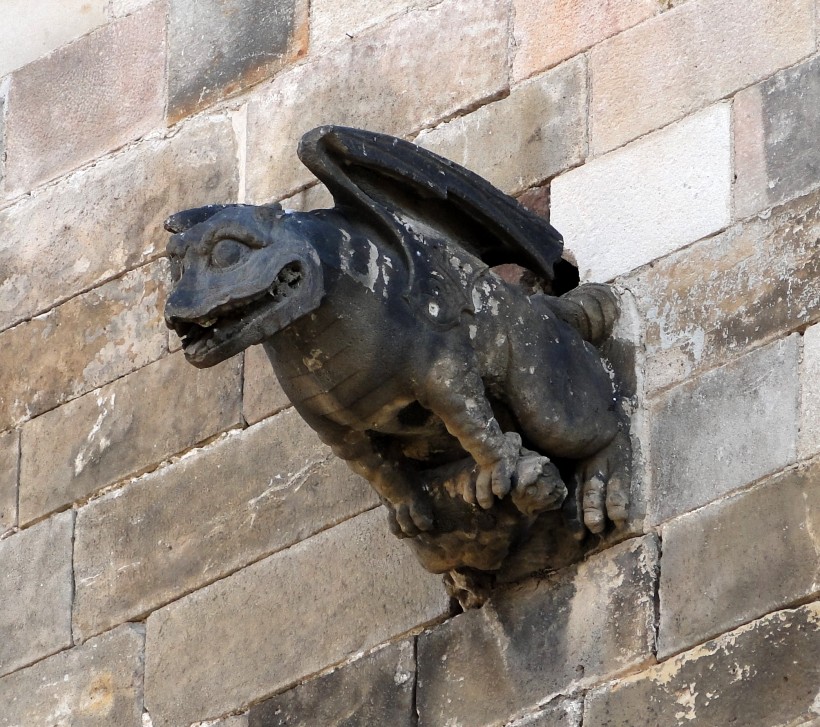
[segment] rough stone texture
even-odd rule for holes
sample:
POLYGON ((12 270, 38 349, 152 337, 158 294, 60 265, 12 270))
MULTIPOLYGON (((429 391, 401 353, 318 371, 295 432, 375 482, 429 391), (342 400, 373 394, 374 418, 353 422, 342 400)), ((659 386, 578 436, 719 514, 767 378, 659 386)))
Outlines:
POLYGON ((144 629, 140 626, 126 624, 82 646, 65 651, 28 668, 0 679, 0 727, 16 727, 40 725, 82 727, 142 727, 142 694, 144 629))
POLYGON ((197 369, 189 365, 180 353, 158 361, 130 375, 42 415, 24 425, 20 486, 20 521, 25 523, 61 506, 78 500, 113 482, 148 469, 170 456, 240 423, 241 361, 235 358, 210 369, 197 369))
POLYGON ((274 552, 291 545, 379 503, 368 484, 331 455, 293 410, 241 433, 236 433, 167 467, 129 484, 125 489, 93 502, 79 511, 75 547, 76 595, 74 611, 74 638, 84 639, 128 618, 134 618, 274 552))
POLYGON ((718 104, 658 132, 558 177, 551 182, 552 223, 565 236, 568 248, 576 255, 582 279, 603 282, 651 261, 726 226, 730 219, 731 185, 731 149, 730 108, 728 104, 718 104))
POLYGON ((419 637, 418 650, 419 679, 417 698, 420 725, 467 724, 472 726, 495 725, 560 693, 639 666, 651 660, 654 625, 653 597, 658 564, 657 543, 652 536, 625 542, 545 581, 531 582, 494 597, 483 609, 467 612, 419 637))
POLYGON ((109 12, 112 17, 121 17, 132 13, 144 7, 149 4, 152 0, 109 0, 109 12))
POLYGON ((151 614, 148 620, 145 702, 156 727, 164 727, 222 713, 279 690, 312 673, 417 626, 442 617, 450 604, 438 577, 424 571, 414 559, 408 547, 388 532, 383 511, 379 508, 310 538, 151 614))
MULTIPOLYGON (((0 200, 5 196, 5 105, 8 83, 0 80, 0 200)), ((2 291, 2 283, 0 283, 0 291, 2 291)))
POLYGON ((248 714, 238 715, 218 720, 215 722, 208 721, 207 727, 248 727, 248 714))
POLYGON ((570 700, 562 700, 555 704, 551 704, 546 708, 512 723, 510 723, 510 727, 582 727, 583 703, 578 701, 570 700))
POLYGON ((131 16, 114 22, 41 60, 30 64, 15 72, 12 78, 6 127, 7 139, 7 184, 10 189, 23 192, 148 132, 162 121, 164 101, 164 40, 165 4, 158 2, 131 16))
POLYGON ((3 21, 0 25, 0 77, 24 65, 41 57, 106 22, 106 10, 107 0, 39 0, 35 4, 28 0, 5 0, 3 4, 3 21))
POLYGON ((282 67, 305 53, 307 49, 307 0, 243 0, 227 3, 217 0, 170 0, 168 35, 168 119, 172 123, 244 88, 271 76, 282 67))
POLYGON ((416 727, 416 716, 414 706, 415 658, 413 641, 405 641, 387 647, 343 667, 334 672, 310 681, 254 707, 249 712, 248 727, 352 727, 356 725, 383 725, 393 727, 416 727))
MULTIPOLYGON (((6 674, 71 645, 72 564, 72 535, 75 516, 70 511, 53 517, 0 542, 0 633, 4 635, 0 642, 0 675, 6 674)), ((2 708, 0 715, 1 720, 6 710, 2 708)))
POLYGON ((11 431, 0 434, 0 535, 17 525, 17 509, 20 435, 18 431, 11 431))
POLYGON ((594 0, 514 0, 514 30, 515 54, 513 64, 513 75, 515 79, 525 78, 540 70, 550 67, 585 50, 595 44, 644 20, 660 10, 661 4, 656 0, 620 0, 616 2, 602 2, 594 0))
POLYGON ((820 149, 815 141, 820 134, 820 70, 820 58, 815 58, 796 67, 781 72, 762 83, 739 93, 735 99, 735 203, 736 215, 741 218, 795 196, 803 191, 820 184, 820 149))
POLYGON ((798 449, 800 456, 804 457, 820 452, 820 325, 815 325, 805 331, 803 339, 803 357, 800 375, 801 391, 800 428, 798 443, 798 449))
POLYGON ((707 105, 796 62, 814 51, 814 0, 783 0, 774 4, 769 0, 750 0, 741 5, 720 0, 691 0, 598 45, 591 52, 592 100, 590 112, 590 146, 593 154, 600 154, 707 105))
POLYGON ((517 199, 525 208, 539 215, 549 222, 550 218, 550 186, 548 183, 524 191, 517 199))
POLYGON ((323 123, 334 123, 400 135, 431 125, 460 109, 500 93, 508 84, 506 31, 509 11, 508 2, 487 3, 482 0, 448 0, 428 10, 413 10, 362 36, 277 77, 263 95, 249 102, 248 112, 247 195, 252 202, 288 196, 313 179, 294 154, 301 134, 323 123))
POLYGON ((762 486, 671 522, 663 528, 663 565, 660 590, 661 611, 658 654, 661 659, 767 613, 820 595, 820 517, 820 459, 777 476, 762 486))
POLYGON ((471 169, 507 193, 514 194, 581 162, 586 152, 586 63, 582 56, 515 88, 507 98, 484 106, 469 114, 445 123, 431 131, 423 131, 415 140, 419 145, 471 169))
POLYGON ((246 350, 244 362, 244 379, 242 409, 243 417, 249 424, 253 424, 284 409, 291 404, 282 389, 274 373, 270 362, 262 346, 254 346, 246 350))
POLYGON ((435 0, 364 0, 351 0, 341 3, 336 0, 310 0, 310 45, 312 49, 321 46, 341 41, 348 42, 366 28, 384 21, 388 17, 414 8, 428 6, 435 3, 435 0))
POLYGON ((696 725, 742 725, 746 727, 770 727, 774 725, 815 725, 820 717, 820 703, 817 698, 820 675, 820 603, 814 603, 798 609, 774 613, 649 670, 593 692, 587 697, 584 723, 598 727, 667 727, 696 725))
POLYGON ((700 371, 717 365, 753 346, 820 319, 820 191, 774 209, 762 219, 755 218, 724 233, 669 256, 627 278, 624 283, 635 295, 645 323, 644 343, 646 350, 645 384, 648 392, 674 384, 700 371))
POLYGON ((796 456, 798 389, 798 336, 794 335, 746 355, 721 368, 674 388, 654 401, 649 408, 651 480, 650 517, 653 523, 658 523, 704 504, 793 462, 796 456))
POLYGON ((165 247, 168 237, 161 224, 172 211, 212 202, 233 202, 237 195, 236 150, 230 121, 223 117, 207 117, 185 125, 170 139, 145 139, 139 144, 78 172, 0 212, 0 309, 0 330, 47 309, 59 302, 157 256, 165 247))
POLYGON ((162 313, 166 291, 164 281, 167 276, 165 261, 158 261, 75 298, 45 314, 0 333, 0 428, 4 428, 44 412, 67 400, 99 387, 157 359, 165 352, 167 339, 162 313))

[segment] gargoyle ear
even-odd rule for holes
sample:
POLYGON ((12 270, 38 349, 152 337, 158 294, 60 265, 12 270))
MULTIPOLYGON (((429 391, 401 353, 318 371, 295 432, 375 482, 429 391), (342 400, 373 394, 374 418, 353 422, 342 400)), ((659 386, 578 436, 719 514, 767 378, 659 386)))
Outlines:
POLYGON ((164 223, 165 230, 174 234, 183 232, 205 221, 216 214, 228 208, 239 206, 234 204, 226 205, 207 205, 202 207, 185 210, 176 213, 167 218, 164 223))

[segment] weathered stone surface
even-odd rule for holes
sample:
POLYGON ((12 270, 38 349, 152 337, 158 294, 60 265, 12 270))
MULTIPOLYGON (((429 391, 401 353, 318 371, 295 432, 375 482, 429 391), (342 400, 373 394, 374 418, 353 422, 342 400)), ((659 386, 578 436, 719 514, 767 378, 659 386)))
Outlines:
POLYGON ((651 479, 650 518, 655 524, 698 507, 793 462, 796 458, 798 390, 798 336, 793 336, 748 354, 727 365, 668 391, 653 402, 649 409, 651 479))
POLYGON ((513 74, 515 79, 525 78, 540 70, 550 67, 585 50, 595 44, 644 20, 660 10, 661 4, 655 0, 627 0, 619 2, 600 2, 592 0, 514 0, 514 28, 515 54, 513 64, 513 74))
POLYGON ((312 49, 339 41, 348 42, 363 30, 384 21, 388 17, 412 8, 423 7, 434 4, 435 0, 348 0, 342 4, 335 0, 310 0, 310 45, 312 49))
POLYGON ((417 626, 443 617, 449 605, 439 578, 422 570, 407 547, 388 532, 383 511, 378 509, 348 521, 270 557, 149 615, 148 623, 145 702, 156 727, 179 724, 222 713, 279 690, 354 653, 365 650, 417 626))
POLYGON ((586 63, 582 56, 514 88, 507 98, 483 106, 469 114, 445 123, 430 131, 423 131, 415 140, 419 145, 471 169, 505 192, 515 194, 581 162, 586 152, 586 63))
MULTIPOLYGON (((0 200, 5 196, 5 103, 7 92, 8 83, 0 80, 0 200)), ((2 289, 2 284, 0 284, 0 292, 2 289)))
POLYGON ((11 431, 0 434, 0 535, 17 524, 17 506, 19 462, 19 442, 20 438, 19 431, 11 431))
POLYGON ((582 727, 583 703, 575 700, 560 700, 555 704, 551 704, 546 708, 512 723, 510 723, 510 727, 582 727))
POLYGON ((146 133, 162 122, 164 99, 164 40, 165 4, 158 2, 131 16, 112 22, 89 35, 41 60, 19 69, 12 77, 6 126, 7 142, 7 186, 14 191, 23 192, 146 133))
POLYGON ((24 425, 20 489, 20 521, 25 523, 62 506, 80 499, 113 482, 149 469, 163 460, 240 422, 241 361, 234 359, 209 369, 197 369, 189 365, 180 353, 160 360, 110 384, 42 415, 24 425))
POLYGON ((134 271, 69 301, 45 314, 0 333, 0 428, 8 427, 46 411, 69 399, 101 386, 157 359, 165 352, 167 339, 163 317, 167 268, 165 261, 159 261, 134 271))
POLYGON ((674 254, 628 277, 624 283, 635 295, 645 323, 646 368, 645 383, 649 392, 674 384, 704 369, 715 366, 761 342, 773 339, 820 318, 820 191, 774 209, 766 218, 756 218, 674 254))
POLYGON ((564 236, 568 247, 576 256, 583 280, 607 281, 729 225, 731 194, 731 148, 730 109, 728 104, 717 104, 674 125, 557 177, 551 182, 552 222, 564 236))
POLYGON ((796 62, 814 51, 814 0, 786 0, 776 3, 765 0, 751 0, 741 5, 720 0, 690 0, 673 9, 601 43, 591 50, 592 98, 590 112, 591 153, 600 154, 707 105, 796 62))
POLYGON ((218 720, 215 722, 208 721, 207 727, 248 727, 248 714, 238 715, 218 720))
POLYGON ((3 4, 3 22, 0 26, 0 77, 24 65, 41 57, 106 22, 106 0, 39 0, 35 3, 25 0, 6 0, 3 4))
POLYGON ((430 125, 462 108, 501 93, 507 86, 507 30, 509 2, 487 3, 482 0, 447 0, 428 10, 413 10, 294 69, 279 75, 263 95, 248 103, 247 195, 250 202, 284 197, 313 180, 294 152, 303 133, 332 119, 333 123, 401 135, 430 125))
POLYGON ((252 346, 246 350, 244 362, 244 377, 242 410, 243 416, 249 424, 253 424, 284 409, 291 404, 282 389, 274 373, 270 362, 262 346, 252 346))
POLYGON ((383 725, 393 727, 416 727, 416 716, 414 707, 415 661, 413 641, 405 641, 384 648, 322 677, 310 681, 254 707, 249 712, 248 727, 344 727, 356 725, 383 725))
POLYGON ((161 223, 173 211, 212 202, 235 202, 238 186, 235 144, 230 121, 223 117, 207 117, 182 126, 170 139, 152 138, 67 177, 55 184, 0 211, 0 308, 0 329, 6 328, 124 271, 157 257, 164 250, 168 237, 161 223))
POLYGON ((777 476, 762 486, 668 523, 663 529, 663 562, 660 591, 661 608, 658 656, 664 658, 767 613, 820 595, 820 543, 813 534, 820 532, 820 459, 777 476))
MULTIPOLYGON (((4 634, 0 642, 0 675, 6 674, 66 647, 71 644, 72 561, 72 536, 74 517, 73 512, 65 512, 20 532, 0 542, 0 633, 4 634)), ((6 710, 0 711, 0 720, 6 710)))
POLYGON ((74 614, 74 638, 84 639, 124 620, 138 616, 271 553, 280 550, 379 503, 368 484, 331 455, 293 410, 241 433, 233 433, 212 446, 184 457, 178 462, 132 482, 125 489, 90 503, 78 512, 74 563, 77 581, 74 614))
POLYGON ((325 186, 321 183, 317 183, 281 201, 282 206, 286 209, 291 209, 301 211, 310 211, 316 209, 326 209, 334 206, 334 201, 332 196, 325 186))
POLYGON ((689 725, 742 725, 746 727, 770 727, 776 725, 815 725, 820 715, 817 693, 820 680, 820 602, 797 609, 775 613, 639 674, 590 693, 587 698, 584 723, 601 727, 669 727, 689 725))
POLYGON ((70 725, 74 727, 142 727, 142 694, 144 630, 141 626, 126 624, 88 643, 53 656, 33 666, 0 679, 0 727, 21 727, 25 725, 70 725))
POLYGON ((815 325, 805 331, 803 338, 803 357, 800 375, 801 404, 800 413, 800 429, 798 447, 800 456, 807 456, 820 452, 820 325, 815 325))
POLYGON ((121 17, 133 13, 149 4, 153 0, 109 0, 109 12, 112 17, 121 17))
POLYGON ((736 215, 741 218, 781 202, 820 184, 820 149, 815 141, 820 134, 820 70, 820 58, 815 58, 805 63, 783 71, 760 84, 739 93, 735 99, 735 201, 736 215))
POLYGON ((497 595, 480 610, 467 612, 419 637, 417 705, 420 725, 467 724, 473 726, 494 725, 535 706, 566 690, 632 669, 651 660, 654 627, 653 600, 658 562, 657 542, 650 536, 623 543, 545 581, 531 582, 497 595))
POLYGON ((269 77, 289 62, 304 54, 307 49, 307 0, 243 0, 226 4, 218 0, 170 0, 168 32, 168 117, 171 124, 235 92, 269 77))

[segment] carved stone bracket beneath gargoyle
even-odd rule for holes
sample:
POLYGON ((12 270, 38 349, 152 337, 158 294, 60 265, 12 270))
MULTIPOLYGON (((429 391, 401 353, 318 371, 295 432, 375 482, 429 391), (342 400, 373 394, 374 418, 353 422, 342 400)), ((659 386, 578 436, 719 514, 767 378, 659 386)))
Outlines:
POLYGON ((496 579, 507 580, 571 559, 584 535, 622 526, 627 517, 631 459, 627 417, 599 347, 606 344, 620 311, 615 294, 605 285, 573 285, 571 266, 562 259, 563 241, 557 230, 470 171, 405 141, 375 133, 339 127, 321 127, 305 135, 299 149, 300 158, 334 195, 335 208, 302 213, 284 210, 278 205, 214 205, 176 213, 166 223, 174 286, 166 305, 166 323, 180 335, 187 360, 199 367, 212 365, 262 342, 283 389, 299 413, 332 450, 372 484, 388 511, 391 530, 408 542, 425 568, 445 575, 445 584, 465 607, 480 605, 496 579), (525 269, 538 284, 530 290, 510 280, 509 269, 525 269))

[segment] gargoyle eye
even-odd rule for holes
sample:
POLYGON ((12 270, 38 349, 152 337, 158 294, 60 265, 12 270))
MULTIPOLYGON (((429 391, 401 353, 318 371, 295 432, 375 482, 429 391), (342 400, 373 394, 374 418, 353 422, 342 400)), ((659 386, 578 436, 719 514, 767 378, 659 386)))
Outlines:
POLYGON ((213 267, 222 268, 228 267, 237 263, 248 249, 246 245, 234 239, 226 238, 218 241, 212 248, 210 257, 213 267))

